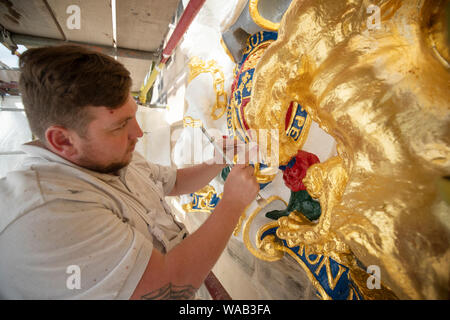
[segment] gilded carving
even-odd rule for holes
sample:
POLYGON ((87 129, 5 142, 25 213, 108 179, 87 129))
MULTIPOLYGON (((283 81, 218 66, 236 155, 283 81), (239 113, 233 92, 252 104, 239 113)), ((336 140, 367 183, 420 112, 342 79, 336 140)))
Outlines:
MULTIPOLYGON (((324 299, 333 298, 340 281, 344 281, 345 294, 349 299, 372 298, 448 299, 450 278, 450 205, 444 199, 441 180, 450 174, 450 128, 449 85, 450 81, 448 39, 444 26, 448 23, 445 7, 449 1, 424 1, 374 0, 370 3, 380 8, 379 28, 369 28, 366 1, 305 0, 293 1, 280 24, 278 39, 267 48, 257 64, 253 75, 251 100, 244 110, 246 123, 253 129, 275 127, 284 129, 288 106, 294 101, 300 104, 315 122, 337 141, 338 156, 310 167, 303 181, 309 194, 320 201, 322 213, 317 224, 306 221, 294 212, 261 228, 259 233, 260 249, 248 249, 265 260, 274 261, 280 258, 280 252, 288 252, 304 268, 324 299), (378 265, 381 270, 383 290, 368 290, 366 285, 367 273, 355 266, 358 259, 363 265, 378 265), (326 276, 328 283, 318 276, 326 276), (327 263, 342 265, 333 267, 327 263)), ((285 164, 299 149, 283 129, 279 137, 280 163, 285 164)), ((252 214, 246 223, 251 223, 252 214)))

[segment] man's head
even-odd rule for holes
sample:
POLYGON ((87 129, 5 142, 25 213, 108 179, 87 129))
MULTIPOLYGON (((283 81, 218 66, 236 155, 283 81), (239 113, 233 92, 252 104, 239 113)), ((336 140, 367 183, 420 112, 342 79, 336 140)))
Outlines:
POLYGON ((130 95, 131 80, 129 72, 119 62, 108 56, 77 46, 67 45, 63 46, 31 49, 22 54, 20 58, 21 75, 19 85, 25 110, 32 132, 52 151, 75 164, 100 172, 113 172, 130 163, 134 146, 142 133, 136 121, 135 114, 137 110, 136 104, 130 95))

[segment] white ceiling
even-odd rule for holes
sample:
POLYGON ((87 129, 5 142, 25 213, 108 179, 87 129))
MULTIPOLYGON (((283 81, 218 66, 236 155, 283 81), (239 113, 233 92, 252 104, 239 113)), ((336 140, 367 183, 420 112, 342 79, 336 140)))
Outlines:
MULTIPOLYGON (((47 38, 62 41, 76 42, 113 48, 113 32, 112 5, 111 0, 2 0, 0 4, 0 24, 13 34, 18 34, 36 37, 39 45, 40 38, 47 38), (80 9, 80 29, 68 29, 67 21, 74 12, 66 12, 70 5, 77 5, 80 9)), ((157 52, 162 45, 178 6, 179 0, 116 0, 116 44, 118 48, 137 50, 141 53, 150 52, 157 52)), ((131 73, 133 80, 133 92, 139 90, 151 65, 151 60, 139 58, 134 58, 130 55, 118 55, 118 61, 124 64, 131 73)), ((48 45, 43 41, 41 45, 48 45)))

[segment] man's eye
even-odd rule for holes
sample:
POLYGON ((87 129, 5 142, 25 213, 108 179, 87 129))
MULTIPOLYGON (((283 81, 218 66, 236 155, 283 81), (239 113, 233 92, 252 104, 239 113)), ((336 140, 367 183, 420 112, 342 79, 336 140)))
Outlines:
POLYGON ((128 122, 124 122, 122 125, 115 129, 117 130, 122 129, 126 126, 128 122))

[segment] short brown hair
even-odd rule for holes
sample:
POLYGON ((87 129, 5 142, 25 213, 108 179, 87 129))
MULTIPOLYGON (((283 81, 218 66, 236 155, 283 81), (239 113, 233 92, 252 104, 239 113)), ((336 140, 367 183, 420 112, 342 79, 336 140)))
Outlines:
POLYGON ((106 55, 92 51, 83 47, 74 45, 57 46, 29 49, 20 56, 19 64, 21 72, 19 86, 25 110, 31 130, 35 136, 44 141, 47 128, 53 125, 59 125, 72 130, 83 136, 90 120, 89 116, 83 109, 87 106, 103 106, 113 109, 124 104, 130 92, 131 84, 130 72, 120 63, 106 55))

